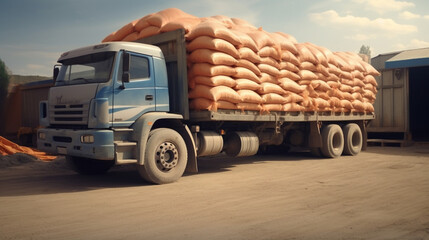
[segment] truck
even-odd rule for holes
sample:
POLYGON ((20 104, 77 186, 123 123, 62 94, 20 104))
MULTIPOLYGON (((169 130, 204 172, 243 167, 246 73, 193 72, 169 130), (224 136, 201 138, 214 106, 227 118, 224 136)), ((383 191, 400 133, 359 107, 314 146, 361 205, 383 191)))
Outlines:
POLYGON ((109 42, 81 48, 63 53, 57 61, 62 65, 54 68, 55 85, 50 88, 48 100, 40 102, 40 123, 44 127, 38 130, 38 149, 50 153, 64 155, 75 171, 82 174, 98 174, 107 172, 113 165, 136 164, 142 178, 151 183, 160 184, 175 182, 186 172, 191 173, 198 173, 198 158, 223 153, 234 157, 254 155, 270 146, 276 146, 282 150, 292 146, 305 147, 316 155, 331 158, 338 157, 343 154, 355 155, 366 148, 366 125, 375 117, 373 113, 354 112, 267 112, 217 109, 216 111, 206 110, 190 110, 188 95, 187 60, 185 34, 183 28, 138 40, 134 42, 109 42))

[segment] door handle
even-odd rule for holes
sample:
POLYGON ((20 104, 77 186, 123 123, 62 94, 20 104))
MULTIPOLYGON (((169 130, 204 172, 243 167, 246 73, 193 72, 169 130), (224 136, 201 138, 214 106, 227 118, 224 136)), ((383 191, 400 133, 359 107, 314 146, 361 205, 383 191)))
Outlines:
POLYGON ((153 99, 153 95, 146 95, 145 98, 145 100, 150 101, 154 100, 153 99))

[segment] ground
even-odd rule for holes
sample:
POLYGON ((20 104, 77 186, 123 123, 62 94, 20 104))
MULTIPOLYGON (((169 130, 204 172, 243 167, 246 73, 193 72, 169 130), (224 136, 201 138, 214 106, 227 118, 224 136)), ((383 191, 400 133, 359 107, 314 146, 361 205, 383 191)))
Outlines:
POLYGON ((291 153, 287 155, 269 155, 240 158, 230 158, 222 155, 199 159, 200 174, 183 176, 177 183, 163 185, 151 185, 142 181, 133 166, 114 167, 108 174, 99 176, 80 176, 68 169, 62 157, 50 163, 32 160, 2 158, 0 166, 0 239, 429 239, 429 149, 427 144, 410 147, 372 147, 356 156, 346 156, 336 159, 318 159, 305 152, 291 153))

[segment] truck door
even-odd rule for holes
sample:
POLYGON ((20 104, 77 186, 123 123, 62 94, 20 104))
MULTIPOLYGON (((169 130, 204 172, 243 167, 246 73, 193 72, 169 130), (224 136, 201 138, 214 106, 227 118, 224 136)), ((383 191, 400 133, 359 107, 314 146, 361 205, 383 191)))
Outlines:
MULTIPOLYGON (((128 127, 139 117, 144 113, 151 111, 155 111, 155 87, 154 75, 152 70, 153 62, 151 57, 142 54, 130 53, 130 82, 122 84, 121 78, 122 74, 122 60, 120 60, 116 79, 114 83, 113 106, 111 111, 112 115, 113 125, 115 127, 128 127)), ((119 55, 118 59, 122 59, 119 55)))

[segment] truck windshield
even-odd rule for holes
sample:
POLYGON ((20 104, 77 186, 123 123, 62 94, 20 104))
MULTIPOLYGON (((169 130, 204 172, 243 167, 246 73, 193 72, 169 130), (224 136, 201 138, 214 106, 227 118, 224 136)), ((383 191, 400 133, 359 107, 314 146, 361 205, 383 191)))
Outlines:
POLYGON ((103 53, 98 53, 86 55, 61 61, 62 65, 58 76, 56 81, 56 85, 70 85, 92 83, 108 82, 112 69, 115 52, 101 52, 103 53))

